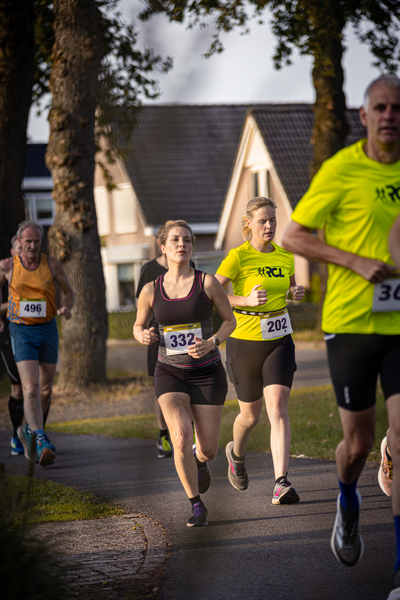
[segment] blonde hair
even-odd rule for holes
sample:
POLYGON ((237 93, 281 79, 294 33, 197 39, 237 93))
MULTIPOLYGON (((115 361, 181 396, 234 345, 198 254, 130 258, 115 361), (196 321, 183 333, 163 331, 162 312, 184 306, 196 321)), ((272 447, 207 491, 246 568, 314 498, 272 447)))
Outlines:
POLYGON ((161 227, 158 233, 158 238, 160 246, 162 246, 166 243, 168 236, 170 230, 175 227, 181 227, 185 228, 190 232, 191 241, 193 246, 195 242, 195 237, 191 228, 185 220, 169 220, 161 227))
POLYGON ((256 211, 261 208, 265 206, 269 206, 276 210, 277 206, 274 201, 268 198, 261 196, 259 196, 254 198, 249 201, 246 207, 245 212, 242 216, 242 236, 245 241, 251 241, 252 237, 252 231, 247 222, 247 220, 252 220, 256 211))

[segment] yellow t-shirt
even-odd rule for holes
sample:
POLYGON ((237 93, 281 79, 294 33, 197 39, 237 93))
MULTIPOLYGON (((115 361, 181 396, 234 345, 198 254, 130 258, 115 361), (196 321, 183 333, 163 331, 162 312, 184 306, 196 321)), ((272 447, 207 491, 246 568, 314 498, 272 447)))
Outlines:
MULTIPOLYGON (((393 265, 388 246, 388 234, 400 210, 400 161, 392 164, 384 164, 368 158, 363 150, 366 140, 364 139, 340 151, 324 163, 312 181, 310 187, 293 212, 292 219, 303 226, 315 229, 325 229, 325 237, 327 244, 361 256, 380 260, 393 265)), ((326 333, 400 334, 400 312, 372 312, 374 285, 348 268, 329 263, 327 291, 323 309, 322 328, 326 333)))
MULTIPOLYGON (((241 246, 231 250, 218 269, 217 273, 232 280, 234 296, 248 296, 255 285, 260 284, 267 292, 268 298, 266 304, 255 307, 239 307, 247 311, 266 312, 277 311, 286 307, 286 293, 290 284, 290 278, 294 273, 294 260, 292 254, 273 242, 274 251, 269 253, 263 253, 254 249, 248 241, 241 246)), ((235 313, 237 326, 231 337, 248 340, 263 340, 260 325, 260 317, 235 313)))

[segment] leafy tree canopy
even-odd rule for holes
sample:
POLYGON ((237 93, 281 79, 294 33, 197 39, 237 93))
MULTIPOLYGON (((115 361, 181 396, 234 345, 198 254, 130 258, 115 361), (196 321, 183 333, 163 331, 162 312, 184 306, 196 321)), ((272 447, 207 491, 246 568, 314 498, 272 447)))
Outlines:
MULTIPOLYGON (((103 54, 99 77, 101 87, 97 115, 97 138, 104 136, 108 141, 110 149, 107 156, 112 162, 112 149, 117 149, 120 153, 124 152, 136 121, 137 112, 143 99, 156 99, 160 93, 154 73, 158 71, 166 72, 172 67, 172 60, 168 58, 164 59, 151 49, 146 48, 141 51, 138 47, 138 31, 135 23, 125 23, 119 9, 120 0, 96 0, 103 16, 103 54)), ((35 83, 33 91, 33 101, 36 105, 49 90, 48 84, 52 63, 52 52, 54 41, 54 17, 52 0, 35 0, 35 83)))
POLYGON ((277 39, 274 61, 276 68, 281 68, 285 64, 291 64, 291 54, 296 47, 302 55, 314 55, 319 52, 324 32, 330 32, 333 14, 341 32, 346 24, 352 24, 360 42, 368 44, 375 58, 374 65, 395 73, 400 57, 400 49, 398 35, 400 27, 400 3, 396 0, 289 0, 285 1, 269 0, 187 0, 145 0, 145 7, 140 16, 145 20, 158 13, 165 13, 171 21, 183 22, 187 15, 190 28, 195 25, 208 26, 210 16, 213 20, 214 30, 208 55, 222 51, 221 33, 228 32, 237 27, 246 29, 249 19, 255 16, 261 17, 266 7, 272 16, 272 30, 277 39), (322 26, 325 17, 325 27, 322 26))

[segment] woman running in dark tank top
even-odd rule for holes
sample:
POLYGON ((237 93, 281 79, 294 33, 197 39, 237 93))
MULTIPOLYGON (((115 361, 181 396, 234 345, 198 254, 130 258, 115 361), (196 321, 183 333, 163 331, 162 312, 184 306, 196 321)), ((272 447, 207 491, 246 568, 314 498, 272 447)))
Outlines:
POLYGON ((137 319, 134 326, 134 337, 145 346, 154 343, 159 339, 153 328, 146 326, 153 312, 160 326, 160 346, 155 372, 155 387, 158 400, 168 426, 174 450, 174 460, 179 477, 192 506, 192 515, 186 524, 191 527, 207 525, 207 510, 199 496, 209 489, 211 476, 208 464, 217 454, 222 411, 227 391, 227 382, 218 347, 235 329, 236 321, 224 290, 214 276, 193 269, 189 264, 194 240, 193 232, 185 221, 169 221, 165 224, 160 246, 168 261, 168 272, 143 288, 139 297, 137 319), (214 336, 212 332, 212 314, 214 304, 223 322, 214 336), (192 412, 196 436, 196 450, 192 450, 192 412))

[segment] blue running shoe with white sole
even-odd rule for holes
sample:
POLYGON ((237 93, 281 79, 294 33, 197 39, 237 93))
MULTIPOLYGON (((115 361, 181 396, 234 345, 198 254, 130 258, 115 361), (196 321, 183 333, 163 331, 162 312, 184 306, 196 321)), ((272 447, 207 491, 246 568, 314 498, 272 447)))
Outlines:
POLYGON ((29 460, 31 457, 31 452, 33 448, 34 454, 32 458, 33 461, 36 462, 36 444, 32 443, 33 435, 28 425, 23 425, 25 426, 20 426, 17 430, 18 437, 23 447, 25 457, 29 460))
POLYGON ((48 443, 50 450, 55 453, 56 451, 56 449, 54 445, 50 440, 46 433, 44 433, 44 437, 45 439, 48 443))
POLYGON ((24 448, 18 436, 15 436, 11 438, 11 452, 12 456, 24 455, 24 448))
POLYGON ((55 452, 51 447, 52 446, 54 448, 46 434, 40 433, 36 433, 36 448, 37 462, 43 467, 50 466, 54 462, 56 457, 55 452))

